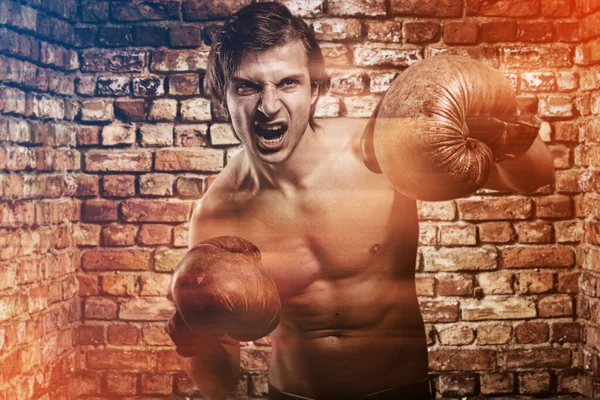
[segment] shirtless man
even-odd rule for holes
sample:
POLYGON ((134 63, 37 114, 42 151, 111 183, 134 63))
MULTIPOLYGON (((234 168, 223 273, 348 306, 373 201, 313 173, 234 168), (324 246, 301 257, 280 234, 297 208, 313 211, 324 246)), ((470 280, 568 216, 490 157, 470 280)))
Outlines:
MULTIPOLYGON (((214 55, 210 57, 206 80, 213 94, 228 109, 233 129, 245 147, 217 177, 194 211, 190 223, 189 248, 214 236, 233 235, 252 241, 262 252, 262 264, 276 282, 283 309, 281 323, 271 335, 272 351, 269 375, 269 399, 349 399, 365 397, 371 399, 430 399, 426 337, 416 293, 414 276, 418 239, 417 202, 398 193, 384 176, 370 172, 361 158, 359 142, 368 121, 344 118, 320 120, 318 126, 313 119, 315 105, 326 81, 321 53, 311 32, 301 20, 290 15, 286 7, 273 3, 258 3, 247 7, 226 24, 220 39, 215 42, 213 52, 227 53, 237 67, 228 71, 214 55), (237 52, 226 47, 237 42, 237 52), (265 139, 280 133, 280 138, 265 139)), ((225 336, 213 340, 204 338, 204 350, 184 359, 185 370, 203 394, 211 399, 224 399, 235 390, 240 376, 240 343, 225 336)), ((496 166, 486 188, 528 191, 550 183, 552 164, 548 150, 538 141, 523 158, 496 166), (541 172, 520 179, 522 167, 541 172)))

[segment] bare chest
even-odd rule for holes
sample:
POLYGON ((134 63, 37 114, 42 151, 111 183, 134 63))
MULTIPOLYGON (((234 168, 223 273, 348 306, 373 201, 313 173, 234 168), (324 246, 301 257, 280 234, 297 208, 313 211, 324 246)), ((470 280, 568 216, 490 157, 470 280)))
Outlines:
POLYGON ((393 249, 403 242, 410 241, 416 234, 416 225, 410 203, 401 205, 392 190, 361 189, 315 191, 291 201, 284 201, 266 196, 247 209, 240 228, 261 250, 263 265, 275 279, 283 299, 297 295, 317 281, 333 282, 353 278, 365 273, 376 264, 380 268, 392 268, 389 261, 393 249))

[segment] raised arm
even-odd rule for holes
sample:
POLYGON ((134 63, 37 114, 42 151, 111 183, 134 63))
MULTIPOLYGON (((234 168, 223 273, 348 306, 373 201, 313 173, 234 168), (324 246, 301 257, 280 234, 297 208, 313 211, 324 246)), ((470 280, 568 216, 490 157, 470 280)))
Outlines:
MULTIPOLYGON (((235 391, 240 378, 240 342, 226 335, 214 336, 200 336, 193 332, 189 328, 181 319, 177 312, 169 322, 173 327, 170 334, 177 346, 178 353, 183 356, 184 369, 198 389, 205 397, 211 400, 224 400, 235 391)), ((200 203, 194 211, 189 224, 188 248, 190 250, 200 243, 213 236, 209 231, 210 221, 210 211, 200 203)))
POLYGON ((509 191, 513 191, 521 193, 531 193, 544 186, 553 183, 555 178, 552 153, 541 139, 537 137, 532 145, 524 155, 514 160, 506 160, 500 163, 496 163, 492 169, 484 188, 498 190, 509 191))

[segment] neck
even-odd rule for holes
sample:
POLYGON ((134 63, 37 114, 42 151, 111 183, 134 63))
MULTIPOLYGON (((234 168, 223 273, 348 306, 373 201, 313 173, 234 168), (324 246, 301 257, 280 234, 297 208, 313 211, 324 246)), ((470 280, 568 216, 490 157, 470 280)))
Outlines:
POLYGON ((330 155, 324 135, 324 132, 315 132, 309 125, 301 140, 292 154, 285 162, 276 164, 269 164, 261 162, 246 152, 244 161, 248 167, 258 187, 274 189, 284 192, 291 193, 309 187, 314 180, 316 173, 322 169, 318 166, 327 161, 330 155))

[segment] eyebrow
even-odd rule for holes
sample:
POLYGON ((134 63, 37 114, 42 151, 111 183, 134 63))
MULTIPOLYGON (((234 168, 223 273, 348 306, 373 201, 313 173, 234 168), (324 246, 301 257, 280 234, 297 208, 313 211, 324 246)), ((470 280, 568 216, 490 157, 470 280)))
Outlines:
MULTIPOLYGON (((253 85, 258 85, 262 84, 260 82, 256 82, 252 80, 243 78, 241 77, 232 77, 231 80, 234 83, 240 84, 238 83, 253 85)), ((300 73, 296 74, 292 74, 284 77, 277 82, 277 84, 279 84, 284 81, 288 79, 302 80, 304 78, 304 74, 300 73)))

